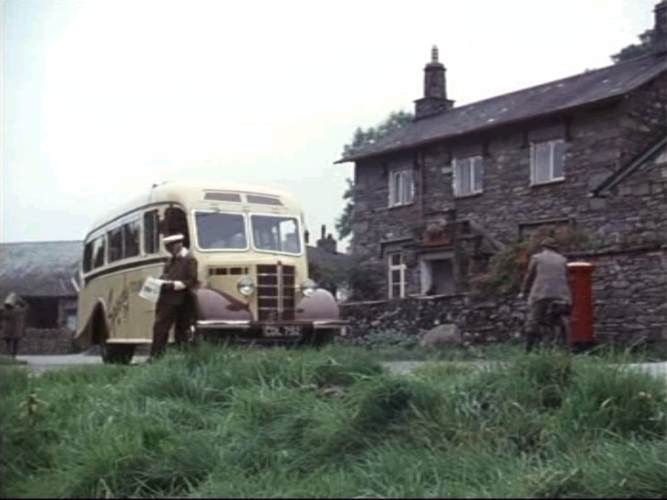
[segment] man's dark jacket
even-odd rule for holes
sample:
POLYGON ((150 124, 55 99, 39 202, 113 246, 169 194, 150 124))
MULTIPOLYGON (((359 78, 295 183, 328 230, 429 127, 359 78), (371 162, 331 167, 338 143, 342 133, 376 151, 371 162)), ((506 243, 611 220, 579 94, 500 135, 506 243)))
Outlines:
POLYGON ((160 279, 172 281, 180 281, 185 284, 186 289, 178 291, 174 290, 173 284, 163 284, 158 303, 177 305, 183 305, 187 295, 191 292, 198 282, 197 275, 197 261, 188 251, 182 251, 179 255, 172 257, 166 262, 160 279))

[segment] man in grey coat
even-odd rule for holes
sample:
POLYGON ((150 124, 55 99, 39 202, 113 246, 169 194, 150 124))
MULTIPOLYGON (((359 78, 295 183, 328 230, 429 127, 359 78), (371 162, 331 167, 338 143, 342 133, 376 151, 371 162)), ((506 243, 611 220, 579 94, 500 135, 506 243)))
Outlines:
POLYGON ((542 328, 559 328, 558 342, 564 345, 569 337, 569 316, 572 300, 567 277, 567 259, 557 251, 557 242, 552 238, 546 238, 541 243, 542 251, 532 256, 522 286, 519 298, 523 298, 526 292, 530 290, 528 298, 529 310, 526 325, 526 351, 530 352, 542 339, 542 328))

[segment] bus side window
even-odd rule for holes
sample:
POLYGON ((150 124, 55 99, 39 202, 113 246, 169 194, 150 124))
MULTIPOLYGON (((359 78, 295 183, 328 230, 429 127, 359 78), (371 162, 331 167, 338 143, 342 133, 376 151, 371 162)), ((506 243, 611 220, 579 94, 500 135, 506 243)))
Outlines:
POLYGON ((152 210, 144 214, 144 250, 146 254, 151 254, 158 253, 159 249, 159 229, 158 210, 152 210))
POLYGON ((93 268, 98 268, 104 265, 105 261, 105 236, 100 236, 92 242, 93 244, 92 258, 93 260, 93 268))
POLYGON ((124 236, 123 234, 124 241, 123 258, 133 257, 139 255, 140 251, 140 222, 139 219, 123 224, 123 228, 124 236))
POLYGON ((162 232, 166 235, 179 233, 184 235, 184 245, 186 248, 190 248, 190 242, 186 215, 184 211, 177 207, 170 206, 166 209, 162 228, 162 232))
POLYGON ((117 228, 113 229, 107 233, 109 242, 109 261, 110 263, 121 259, 123 254, 123 235, 122 226, 117 228))
POLYGON ((93 254, 93 250, 94 240, 86 244, 84 249, 83 266, 83 272, 87 272, 92 269, 93 259, 92 260, 93 254))

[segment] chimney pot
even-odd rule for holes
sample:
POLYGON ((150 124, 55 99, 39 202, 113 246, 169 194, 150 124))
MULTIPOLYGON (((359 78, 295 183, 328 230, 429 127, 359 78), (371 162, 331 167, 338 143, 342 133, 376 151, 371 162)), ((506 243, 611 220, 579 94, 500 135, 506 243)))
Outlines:
POLYGON ((654 7, 654 18, 655 20, 653 38, 653 50, 655 54, 662 54, 667 53, 667 0, 663 0, 654 7))
POLYGON ((453 108, 453 101, 447 99, 446 82, 446 69, 444 65, 439 62, 439 52, 438 48, 435 44, 431 50, 431 61, 424 67, 424 97, 415 101, 415 119, 418 119, 436 114, 447 110, 453 108))

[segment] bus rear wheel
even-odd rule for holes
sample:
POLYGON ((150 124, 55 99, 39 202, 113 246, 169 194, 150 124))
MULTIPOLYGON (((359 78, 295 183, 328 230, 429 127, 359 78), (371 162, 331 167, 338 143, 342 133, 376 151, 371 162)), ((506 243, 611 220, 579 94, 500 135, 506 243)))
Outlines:
POLYGON ((103 362, 109 364, 121 364, 126 365, 131 363, 135 349, 135 345, 117 344, 110 344, 105 342, 101 344, 101 354, 103 362))

